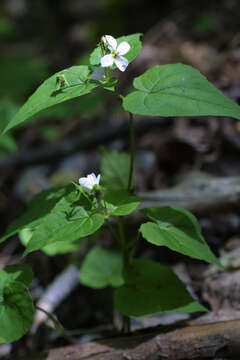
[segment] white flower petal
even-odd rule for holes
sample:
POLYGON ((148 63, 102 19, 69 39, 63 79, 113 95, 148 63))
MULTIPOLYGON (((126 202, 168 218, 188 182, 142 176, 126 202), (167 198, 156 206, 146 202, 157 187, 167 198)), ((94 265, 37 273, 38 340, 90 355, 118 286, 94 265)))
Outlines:
POLYGON ((91 190, 92 188, 92 184, 90 184, 88 178, 86 177, 81 178, 79 180, 79 184, 82 185, 87 188, 91 190))
POLYGON ((105 35, 101 37, 101 42, 105 43, 103 44, 107 46, 107 42, 106 37, 105 35))
POLYGON ((86 176, 88 177, 83 177, 79 179, 79 184, 84 186, 84 187, 89 189, 92 190, 94 186, 95 185, 99 185, 101 175, 100 174, 96 177, 97 176, 93 173, 90 174, 86 176))
POLYGON ((99 174, 96 179, 96 183, 99 184, 101 176, 100 174, 99 174))
POLYGON ((128 60, 125 58, 121 56, 117 56, 116 60, 115 58, 115 63, 119 70, 123 72, 125 71, 128 65, 128 60))
POLYGON ((108 67, 113 65, 114 61, 113 56, 110 54, 108 54, 101 58, 101 66, 104 67, 108 67))
POLYGON ((93 173, 92 173, 87 176, 92 178, 95 183, 96 179, 96 175, 93 173))
POLYGON ((85 184, 83 183, 88 179, 85 177, 81 177, 83 178, 79 178, 79 184, 81 185, 85 184))
POLYGON ((89 183, 86 183, 84 186, 89 189, 92 190, 93 189, 93 185, 89 183))
POLYGON ((118 51, 119 55, 124 55, 129 51, 131 47, 130 46, 127 42, 122 42, 117 48, 117 53, 118 51))
POLYGON ((93 187, 96 181, 96 177, 94 173, 90 174, 87 176, 89 184, 93 185, 91 186, 93 187))
POLYGON ((115 38, 109 35, 105 35, 105 37, 107 41, 109 50, 112 51, 116 50, 117 46, 117 42, 115 38))

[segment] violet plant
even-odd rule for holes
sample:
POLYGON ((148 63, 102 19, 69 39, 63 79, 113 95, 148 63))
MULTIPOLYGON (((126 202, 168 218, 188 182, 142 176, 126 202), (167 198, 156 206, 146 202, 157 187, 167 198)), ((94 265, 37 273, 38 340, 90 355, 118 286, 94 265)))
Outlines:
MULTIPOLYGON (((185 286, 178 278, 171 269, 152 260, 136 257, 136 251, 140 241, 144 240, 156 246, 165 246, 181 254, 213 264, 221 265, 203 238, 199 225, 194 215, 185 209, 174 206, 167 206, 140 210, 147 220, 137 230, 134 238, 128 236, 123 218, 137 210, 141 200, 135 193, 133 174, 135 149, 134 142, 134 115, 175 117, 180 116, 229 116, 240 120, 240 107, 225 96, 216 88, 197 70, 188 65, 174 64, 152 67, 133 81, 134 90, 126 95, 119 94, 116 88, 118 79, 112 76, 112 70, 118 68, 122 73, 141 51, 141 34, 133 34, 115 39, 109 35, 103 36, 99 44, 90 56, 90 65, 73 66, 54 75, 48 79, 36 90, 6 127, 4 133, 22 123, 42 110, 65 101, 88 94, 100 87, 116 94, 122 103, 123 110, 129 113, 129 122, 130 154, 104 151, 102 155, 101 172, 97 177, 94 173, 87 175, 82 173, 78 184, 74 183, 55 189, 45 190, 33 197, 25 213, 8 227, 0 242, 18 233, 28 232, 24 256, 38 249, 49 253, 52 246, 60 252, 62 248, 82 245, 80 240, 107 228, 112 234, 113 244, 107 248, 97 244, 97 236, 93 247, 93 241, 88 252, 81 265, 79 278, 81 283, 96 289, 113 286, 114 308, 126 317, 148 316, 156 313, 168 311, 180 311, 184 312, 207 311, 188 292, 185 286), (95 76, 95 70, 100 67, 104 68, 104 77, 98 81, 95 76)), ((13 265, 0 270, 0 343, 7 343, 17 340, 31 328, 35 309, 28 289, 34 276, 29 265, 13 265)))

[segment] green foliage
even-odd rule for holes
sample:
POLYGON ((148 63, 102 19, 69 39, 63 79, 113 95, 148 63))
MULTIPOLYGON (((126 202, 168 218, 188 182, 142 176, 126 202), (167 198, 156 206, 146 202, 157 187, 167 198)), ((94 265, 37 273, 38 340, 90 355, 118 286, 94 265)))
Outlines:
POLYGON ((156 66, 146 71, 145 73, 134 80, 134 86, 137 90, 126 96, 123 101, 123 106, 125 110, 135 114, 141 115, 164 116, 168 117, 173 116, 205 116, 209 115, 216 116, 230 116, 240 120, 240 107, 231 100, 226 97, 216 88, 197 70, 189 66, 181 64, 169 64, 171 65, 156 66))
POLYGON ((40 224, 34 232, 33 235, 27 245, 24 255, 26 255, 33 251, 41 249, 48 245, 58 242, 72 242, 76 241, 80 238, 87 236, 97 231, 104 223, 104 218, 103 214, 97 212, 96 209, 91 209, 87 211, 83 206, 73 205, 64 196, 57 204, 50 214, 43 219, 40 224))
POLYGON ((7 273, 7 281, 11 282, 14 281, 19 281, 23 283, 24 283, 24 285, 28 287, 31 285, 33 278, 33 274, 32 270, 30 266, 26 264, 22 264, 24 265, 13 265, 9 266, 4 269, 4 274, 2 275, 4 278, 4 280, 7 273))
POLYGON ((40 117, 49 118, 55 118, 63 120, 69 117, 76 115, 80 115, 84 118, 90 118, 96 114, 101 108, 106 98, 106 94, 101 92, 91 94, 89 97, 85 97, 83 102, 78 99, 74 99, 67 101, 69 102, 60 103, 44 110, 40 111, 34 118, 36 119, 40 117))
POLYGON ((96 246, 89 252, 85 258, 81 267, 80 272, 79 278, 81 283, 90 287, 95 288, 103 288, 107 286, 111 286, 115 287, 123 285, 122 270, 123 265, 122 261, 122 257, 120 253, 115 251, 96 246))
MULTIPOLYGON (((75 241, 71 242, 67 241, 56 242, 52 244, 48 245, 47 245, 41 249, 46 255, 51 256, 52 256, 69 253, 77 250, 80 246, 79 241, 75 241)), ((32 229, 24 228, 19 233, 19 238, 22 244, 23 244, 26 248, 32 236, 34 231, 32 229)))
MULTIPOLYGON (((118 46, 121 42, 125 41, 128 42, 131 47, 130 51, 125 55, 124 56, 129 62, 130 63, 135 59, 140 52, 142 47, 140 37, 143 35, 139 33, 138 34, 134 34, 126 36, 122 36, 116 39, 118 46)), ((101 50, 100 46, 96 47, 90 56, 90 64, 93 65, 99 65, 102 57, 101 50)))
POLYGON ((115 190, 107 191, 104 196, 104 204, 110 211, 111 215, 118 216, 122 216, 127 215, 133 212, 137 207, 140 203, 140 198, 137 196, 131 195, 127 190, 123 189, 119 190, 115 190))
POLYGON ((165 246, 176 252, 217 265, 222 267, 218 260, 209 248, 201 233, 200 227, 196 219, 193 214, 186 210, 175 206, 166 206, 166 207, 146 209, 140 211, 154 222, 148 222, 141 225, 140 230, 144 238, 151 243, 158 246, 165 246))
POLYGON ((28 292, 28 288, 32 281, 33 275, 30 267, 26 265, 14 265, 1 270, 0 271, 0 343, 9 343, 17 340, 25 334, 29 329, 33 321, 34 309, 31 297, 28 292))
POLYGON ((101 163, 101 171, 102 175, 101 182, 107 189, 112 190, 123 189, 127 189, 128 185, 129 170, 130 164, 130 156, 126 153, 120 153, 115 151, 109 152, 104 150, 102 154, 101 163))
POLYGON ((55 189, 50 189, 43 191, 39 193, 33 197, 29 204, 28 209, 22 216, 13 221, 7 229, 6 232, 0 240, 0 243, 4 241, 11 236, 12 236, 24 228, 33 228, 39 225, 45 217, 49 215, 49 214, 58 202, 63 196, 66 196, 73 191, 76 191, 72 184, 71 185, 55 189))
POLYGON ((186 312, 199 311, 207 311, 204 307, 196 302, 187 291, 184 284, 179 280, 172 270, 153 261, 144 259, 134 260, 133 264, 124 271, 124 278, 125 284, 115 290, 114 301, 115 308, 121 313, 128 316, 135 317, 147 316, 161 312, 170 311, 182 311, 186 312))
POLYGON ((12 120, 4 130, 4 132, 20 124, 40 111, 70 99, 80 96, 86 95, 96 88, 100 86, 100 82, 91 79, 91 69, 87 66, 74 66, 55 74, 45 81, 44 82, 27 101, 21 108, 12 120))
MULTIPOLYGON (((128 184, 132 178, 133 151, 131 157, 125 153, 103 151, 101 165, 101 183, 93 179, 89 184, 79 185, 74 183, 57 189, 49 189, 38 194, 31 200, 25 213, 10 225, 0 242, 17 233, 26 248, 24 255, 40 249, 50 256, 73 251, 84 242, 82 238, 92 235, 88 243, 93 243, 102 231, 107 231, 103 225, 105 220, 112 217, 111 230, 115 238, 119 240, 113 250, 97 246, 91 249, 83 261, 79 277, 82 284, 95 288, 116 287, 114 301, 116 309, 126 316, 145 316, 166 311, 206 311, 206 309, 192 298, 173 271, 151 260, 134 260, 139 237, 139 233, 134 236, 127 234, 122 219, 118 218, 118 232, 115 227, 116 217, 128 215, 135 211, 141 200, 127 189, 133 189, 132 183, 128 184)), ((189 66, 178 64, 173 65, 156 66, 134 80, 135 91, 123 98, 123 108, 133 114, 160 116, 201 116, 205 115, 228 116, 240 119, 240 107, 225 96, 211 84, 196 70, 189 66)), ((0 133, 4 133, 31 118, 35 119, 40 116, 62 118, 76 114, 80 114, 86 118, 97 112, 104 99, 102 93, 95 94, 81 102, 77 102, 75 98, 88 94, 99 87, 108 91, 115 91, 116 77, 106 81, 97 80, 101 55, 99 45, 90 56, 91 66, 80 65, 69 68, 55 74, 44 82, 18 111, 16 105, 7 99, 0 102, 0 133), (62 104, 68 100, 72 100, 67 104, 62 104)), ((141 212, 151 220, 141 225, 140 232, 149 243, 159 246, 165 246, 182 254, 222 266, 209 248, 202 235, 196 219, 189 211, 173 206, 167 206, 160 208, 145 209, 141 212)), ((15 341, 27 332, 31 324, 34 310, 28 288, 32 280, 32 272, 27 265, 16 265, 0 271, 0 343, 15 341)), ((8 64, 4 58, 0 63, 0 74, 4 70, 0 87, 0 92, 8 94, 8 86, 14 90, 9 95, 16 98, 24 96, 42 77, 47 65, 24 59, 26 67, 20 65, 19 58, 8 64)), ((117 42, 127 41, 132 46, 126 57, 129 62, 133 61, 141 49, 140 33, 118 38, 117 42)), ((0 146, 6 151, 13 151, 17 148, 13 138, 10 134, 0 137, 0 146)), ((47 124, 40 135, 51 142, 58 134, 58 127, 47 124)), ((134 129, 133 121, 130 121, 131 137, 130 135, 131 151, 134 147, 133 136, 134 129)), ((109 78, 114 65, 109 72, 106 68, 106 78, 109 78)))

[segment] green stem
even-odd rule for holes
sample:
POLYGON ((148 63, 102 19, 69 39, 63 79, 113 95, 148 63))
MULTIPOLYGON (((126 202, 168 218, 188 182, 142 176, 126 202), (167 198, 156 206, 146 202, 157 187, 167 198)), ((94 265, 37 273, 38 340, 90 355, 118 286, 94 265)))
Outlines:
POLYGON ((48 318, 52 321, 54 325, 56 330, 60 333, 60 335, 64 337, 67 342, 72 343, 73 343, 71 339, 68 335, 63 327, 59 321, 50 313, 37 305, 36 304, 35 308, 40 311, 41 311, 46 314, 48 318))
POLYGON ((133 177, 134 161, 135 146, 134 129, 134 123, 133 114, 131 113, 129 113, 129 118, 130 122, 129 126, 130 126, 129 130, 130 140, 130 165, 128 183, 128 191, 130 192, 132 189, 132 181, 133 177))
POLYGON ((113 236, 117 242, 119 242, 122 249, 122 243, 120 238, 119 240, 119 237, 117 233, 109 220, 110 219, 106 219, 107 226, 108 226, 110 231, 113 235, 113 236))
MULTIPOLYGON (((119 234, 119 238, 121 243, 123 254, 123 256, 126 252, 126 242, 124 230, 122 218, 119 215, 117 219, 118 224, 119 234)), ((124 256, 123 257, 124 259, 124 256)))
POLYGON ((135 254, 137 250, 138 242, 139 244, 140 235, 140 231, 138 231, 137 233, 137 237, 134 239, 130 252, 129 257, 130 261, 129 259, 130 263, 134 258, 135 254))
MULTIPOLYGON (((129 255, 128 248, 127 244, 126 239, 122 217, 118 217, 117 219, 119 228, 119 235, 122 246, 123 266, 124 268, 128 266, 129 262, 129 255)), ((130 332, 130 319, 129 317, 124 315, 122 318, 123 322, 122 328, 122 332, 126 334, 130 332)))
MULTIPOLYGON (((132 189, 132 183, 134 166, 134 162, 135 144, 134 123, 134 121, 133 114, 129 112, 129 129, 130 147, 130 166, 129 170, 128 187, 128 189, 129 193, 132 189)), ((124 100, 124 96, 121 94, 115 89, 115 94, 122 100, 124 100)))
POLYGON ((122 101, 124 98, 124 96, 115 89, 115 93, 122 101))
MULTIPOLYGON (((134 123, 133 114, 129 112, 129 118, 130 122, 129 124, 130 146, 130 164, 128 182, 128 189, 129 193, 132 189, 132 182, 133 178, 134 162, 135 144, 134 127, 134 123)), ((121 243, 123 258, 123 265, 124 267, 128 266, 135 252, 135 248, 133 251, 133 254, 129 253, 124 230, 123 222, 121 217, 118 217, 119 233, 119 235, 121 243)), ((122 330, 125 334, 130 332, 130 318, 127 316, 123 316, 123 326, 122 330)), ((125 97, 119 93, 115 90, 116 95, 120 97, 121 101, 125 97)), ((137 237, 136 244, 138 240, 138 238, 137 237)))
POLYGON ((108 81, 112 80, 111 79, 111 67, 109 67, 108 70, 108 81))
POLYGON ((105 208, 106 207, 102 206, 102 202, 101 191, 99 190, 95 190, 95 197, 97 201, 98 206, 98 210, 99 208, 100 212, 105 213, 105 208))

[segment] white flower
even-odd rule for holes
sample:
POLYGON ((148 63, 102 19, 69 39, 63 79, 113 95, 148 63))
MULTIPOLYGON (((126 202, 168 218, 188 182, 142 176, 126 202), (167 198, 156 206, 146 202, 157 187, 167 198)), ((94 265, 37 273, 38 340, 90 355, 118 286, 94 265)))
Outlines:
POLYGON ((82 185, 87 188, 91 190, 93 189, 94 185, 99 185, 101 175, 100 174, 96 177, 97 176, 93 173, 88 175, 86 176, 88 177, 83 177, 79 179, 79 184, 82 185))
POLYGON ((101 58, 101 66, 104 67, 109 67, 113 65, 115 63, 117 67, 120 71, 125 71, 128 65, 128 60, 124 57, 121 55, 125 55, 130 49, 130 45, 126 42, 125 41, 121 43, 117 46, 117 42, 115 38, 109 35, 105 35, 103 39, 106 39, 107 45, 111 53, 106 55, 101 58))

